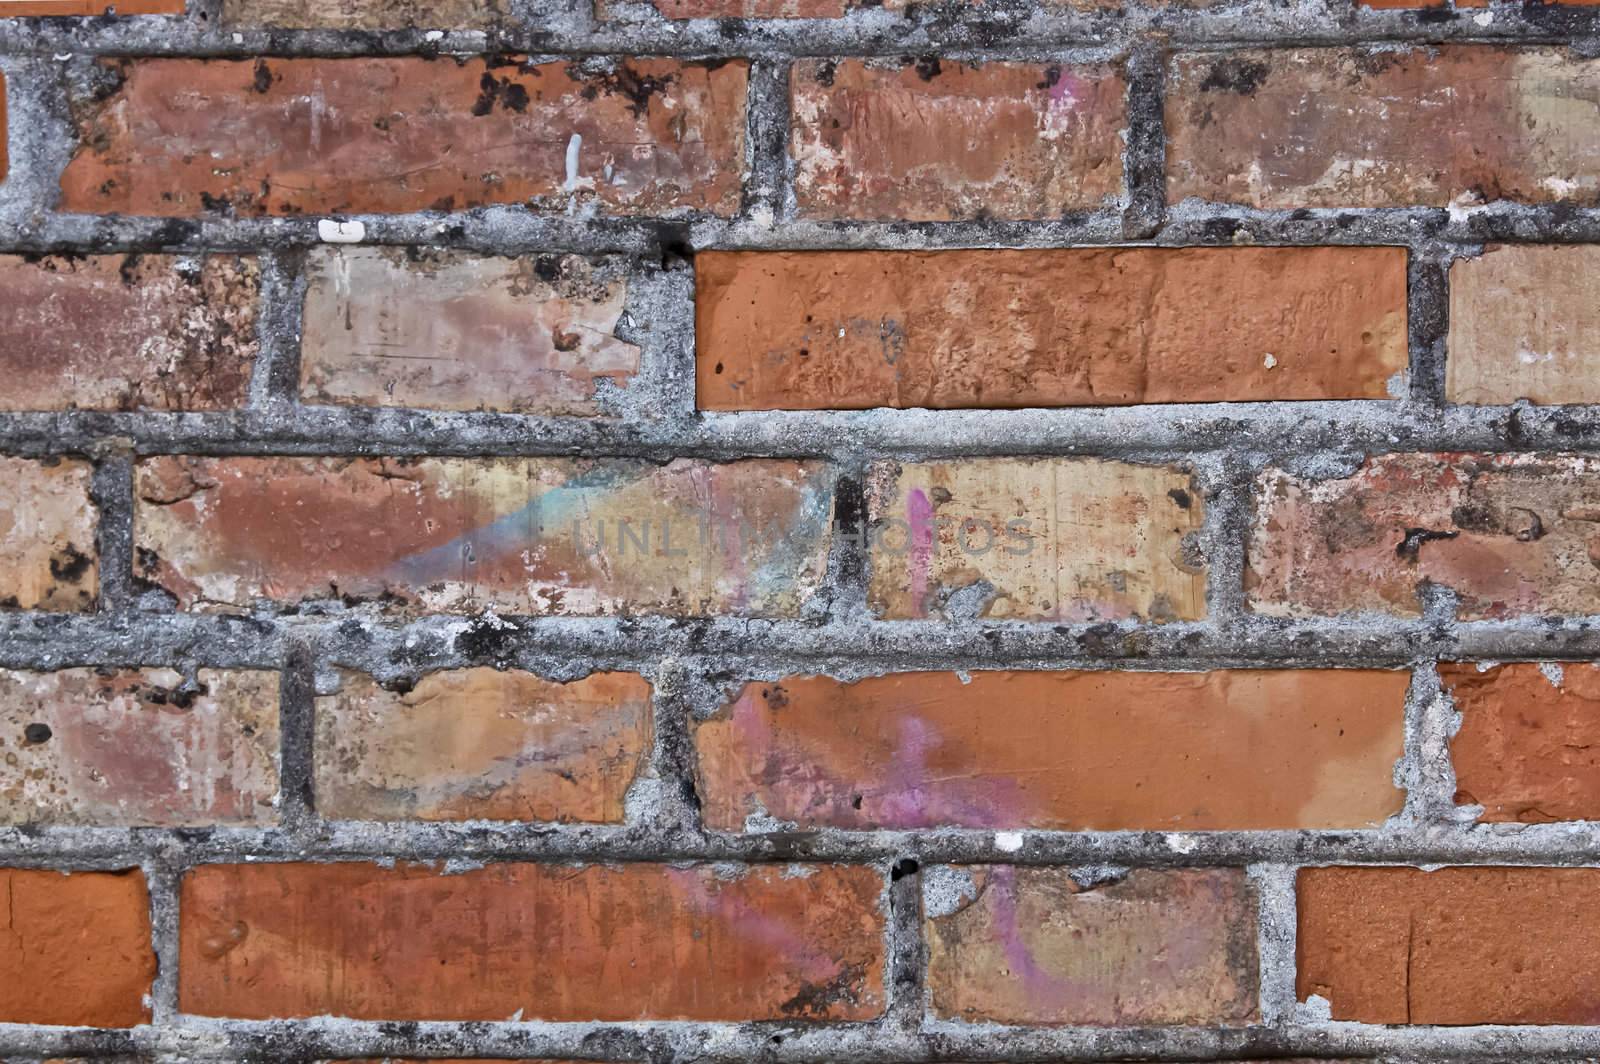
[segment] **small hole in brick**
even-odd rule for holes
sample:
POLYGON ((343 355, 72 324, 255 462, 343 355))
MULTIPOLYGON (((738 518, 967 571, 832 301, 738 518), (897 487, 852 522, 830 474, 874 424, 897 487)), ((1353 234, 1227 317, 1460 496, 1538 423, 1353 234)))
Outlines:
POLYGON ((891 870, 891 880, 897 881, 907 876, 916 874, 919 870, 919 864, 915 859, 906 858, 897 861, 891 870))
POLYGON ((723 373, 724 369, 723 363, 719 362, 714 366, 714 373, 719 375, 723 373))
POLYGON ((800 357, 804 358, 810 355, 809 349, 805 348, 801 348, 798 353, 800 357))
POLYGON ((853 795, 851 804, 853 809, 858 810, 862 809, 863 799, 863 795, 859 794, 853 795))
POLYGON ((52 730, 48 725, 41 723, 31 723, 24 728, 24 737, 29 744, 42 744, 49 741, 53 734, 52 730))

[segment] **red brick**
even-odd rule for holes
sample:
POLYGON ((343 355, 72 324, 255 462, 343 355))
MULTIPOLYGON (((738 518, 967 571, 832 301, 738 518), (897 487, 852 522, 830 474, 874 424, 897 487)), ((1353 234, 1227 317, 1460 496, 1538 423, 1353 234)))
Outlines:
POLYGON ((317 249, 310 258, 301 350, 301 395, 307 402, 576 415, 599 413, 595 392, 600 381, 623 384, 639 370, 640 349, 614 336, 626 296, 626 279, 574 256, 550 259, 478 257, 443 251, 370 247, 317 249))
POLYGON ((360 1019, 545 1020, 865 1020, 883 1011, 883 917, 878 908, 883 879, 871 868, 839 866, 720 868, 629 864, 614 867, 501 864, 447 876, 417 865, 384 868, 367 864, 206 865, 184 877, 181 894, 179 994, 184 1013, 254 1019, 328 1014, 360 1019))
POLYGON ((1257 1019, 1257 916, 1254 890, 1241 869, 1135 870, 1112 882, 1083 888, 1066 869, 998 866, 949 870, 952 877, 971 877, 959 900, 930 899, 928 976, 934 1013, 940 1017, 972 1022, 1133 1026, 1156 1024, 1244 1025, 1257 1019))
POLYGON ((941 826, 1067 830, 1182 830, 1369 827, 1400 811, 1404 795, 1392 784, 1393 766, 1402 754, 1406 672, 1241 670, 1198 673, 1048 672, 901 673, 846 683, 815 675, 746 685, 737 700, 695 727, 704 818, 711 828, 740 831, 748 815, 764 814, 805 827, 918 829, 941 826))
POLYGON ((1504 404, 1525 398, 1540 403, 1592 403, 1600 400, 1600 286, 1594 278, 1600 269, 1600 246, 1506 245, 1490 247, 1478 258, 1456 260, 1450 268, 1449 328, 1446 390, 1449 401, 1461 403, 1504 404))
POLYGON ((1249 545, 1247 581, 1251 606, 1260 613, 1297 616, 1368 610, 1413 617, 1421 610, 1417 592, 1424 581, 1456 590, 1463 619, 1497 618, 1522 613, 1600 613, 1600 586, 1594 579, 1595 560, 1600 560, 1600 512, 1590 503, 1600 488, 1600 470, 1590 458, 1556 455, 1391 454, 1370 458, 1351 476, 1318 481, 1271 468, 1258 479, 1256 512, 1249 545))
POLYGON ((897 407, 1006 407, 1387 397, 1389 381, 1407 368, 1404 248, 1331 248, 986 250, 935 252, 706 252, 696 257, 697 397, 702 410, 897 407))
POLYGON ((0 370, 8 384, 0 396, 0 410, 102 409, 213 410, 243 405, 258 346, 255 327, 260 273, 253 259, 219 255, 191 258, 162 255, 109 255, 74 257, 0 256, 0 370))
POLYGON ((746 63, 689 64, 663 59, 626 60, 612 74, 584 74, 573 64, 413 58, 275 59, 254 61, 159 59, 107 61, 121 84, 102 99, 80 99, 74 107, 80 146, 62 177, 61 210, 183 217, 221 208, 248 215, 340 212, 398 212, 526 203, 538 209, 592 201, 607 212, 648 214, 688 207, 729 215, 738 208, 744 153, 746 63), (575 178, 569 181, 566 158, 579 137, 575 178))
POLYGON ((819 462, 754 460, 718 464, 692 460, 484 459, 214 458, 160 457, 136 466, 135 538, 141 573, 177 596, 184 608, 239 609, 265 598, 288 604, 333 598, 377 601, 394 611, 511 612, 580 615, 623 613, 791 615, 814 593, 827 565, 833 472, 819 462))
POLYGON ((222 0, 222 24, 228 27, 302 28, 325 29, 395 29, 486 30, 495 26, 506 14, 506 0, 222 0))
POLYGON ((1455 867, 1431 871, 1394 867, 1303 868, 1298 875, 1297 985, 1300 998, 1315 994, 1331 1001, 1333 1019, 1389 1024, 1594 1024, 1600 985, 1600 870, 1523 867, 1455 867))
POLYGON ((338 692, 316 699, 315 779, 318 810, 325 816, 351 819, 510 820, 621 822, 626 793, 648 756, 651 728, 651 687, 635 673, 599 673, 563 685, 525 672, 479 668, 429 673, 404 692, 386 690, 365 674, 343 672, 338 692))
POLYGON ((0 868, 0 892, 8 899, 0 921, 0 1022, 126 1028, 149 1021, 150 1013, 145 1001, 156 971, 145 879, 141 871, 76 873, 0 868))
POLYGON ((1176 469, 1093 459, 1037 459, 1001 458, 919 463, 876 462, 867 481, 871 559, 870 602, 877 615, 895 620, 941 616, 951 595, 969 588, 967 607, 980 606, 984 617, 1065 620, 1145 618, 1159 621, 1199 619, 1205 612, 1204 560, 1193 537, 1203 525, 1203 500, 1190 475, 1176 469))
POLYGON ((1483 821, 1537 823, 1552 821, 1600 819, 1600 757, 1593 738, 1600 723, 1600 668, 1586 664, 1550 664, 1524 663, 1480 667, 1471 663, 1441 664, 1438 672, 1462 717, 1460 729, 1450 742, 1450 753, 1457 780, 1456 802, 1466 805, 1483 805, 1483 821))
POLYGON ((1600 144, 1591 109, 1572 104, 1591 97, 1600 83, 1600 66, 1560 49, 1511 49, 1468 45, 1408 49, 1289 49, 1180 56, 1173 63, 1166 94, 1168 194, 1173 201, 1190 197, 1270 208, 1442 205, 1461 199, 1594 204, 1600 196, 1600 144))
POLYGON ((278 677, 275 672, 199 669, 195 687, 184 685, 182 675, 170 669, 101 670, 78 668, 51 672, 0 671, 0 823, 39 823, 111 826, 192 826, 269 823, 276 819, 279 750, 278 677))
POLYGON ((791 73, 792 134, 796 198, 801 216, 820 218, 939 220, 985 217, 1022 219, 1058 217, 1066 212, 1109 206, 1122 200, 1126 86, 1119 68, 1108 64, 1063 68, 1051 65, 996 62, 980 65, 929 60, 878 65, 857 59, 797 61, 791 73))
POLYGON ((88 463, 71 459, 35 460, 0 455, 0 607, 78 611, 95 608, 97 586, 96 509, 89 496, 92 469, 88 463))

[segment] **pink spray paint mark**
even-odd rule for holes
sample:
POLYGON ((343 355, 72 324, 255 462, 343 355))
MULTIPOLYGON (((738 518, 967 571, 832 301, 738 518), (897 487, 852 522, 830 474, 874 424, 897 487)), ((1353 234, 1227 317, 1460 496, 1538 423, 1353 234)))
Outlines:
POLYGON ((933 508, 925 493, 920 489, 912 489, 907 498, 907 517, 909 532, 909 579, 911 596, 918 614, 925 615, 927 605, 925 601, 930 574, 934 533, 933 508))

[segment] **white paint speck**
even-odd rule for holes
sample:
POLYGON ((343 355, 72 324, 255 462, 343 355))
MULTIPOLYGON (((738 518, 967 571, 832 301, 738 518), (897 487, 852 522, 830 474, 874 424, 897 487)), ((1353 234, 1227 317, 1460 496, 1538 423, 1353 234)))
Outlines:
POLYGON ((437 41, 443 39, 444 35, 443 31, 437 30, 430 30, 425 35, 425 39, 429 41, 437 41))
POLYGON ((344 221, 333 219, 320 219, 318 223, 318 235, 323 242, 341 244, 353 244, 361 242, 365 236, 364 223, 358 220, 344 221))
POLYGON ((576 189, 579 179, 579 162, 582 139, 580 134, 574 133, 569 140, 566 151, 565 162, 566 177, 565 188, 569 192, 576 189))
POLYGON ((994 842, 997 849, 1005 853, 1015 853, 1023 847, 1024 841, 1024 835, 1019 832, 996 832, 994 842))
POLYGON ((1167 833, 1164 837, 1166 844, 1175 852, 1186 855, 1193 852, 1198 846, 1198 840, 1190 835, 1179 833, 1167 833))
POLYGON ((1273 369, 1278 365, 1278 361, 1271 352, 1265 354, 1263 361, 1264 367, 1269 370, 1273 369))

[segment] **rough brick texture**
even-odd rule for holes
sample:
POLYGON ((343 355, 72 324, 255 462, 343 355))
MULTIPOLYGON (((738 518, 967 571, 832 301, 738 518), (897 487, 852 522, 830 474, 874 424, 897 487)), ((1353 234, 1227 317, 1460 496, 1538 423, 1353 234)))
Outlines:
POLYGON ((1202 526, 1204 504, 1192 478, 1179 470, 1094 460, 999 460, 882 465, 873 468, 869 484, 871 604, 881 617, 902 618, 937 616, 953 607, 1001 618, 1076 620, 1140 617, 1161 621, 1197 619, 1205 614, 1205 566, 1192 535, 1202 526))
POLYGON ((0 456, 0 606, 29 609, 87 610, 95 604, 97 581, 96 512, 89 495, 91 468, 86 462, 66 458, 43 461, 0 456))
POLYGON ((449 876, 419 865, 384 869, 367 864, 208 865, 186 875, 182 890, 180 1004, 187 1013, 250 1018, 331 1014, 363 1019, 543 1019, 556 1020, 715 1019, 861 1020, 877 1015, 883 1008, 881 878, 870 868, 838 866, 787 874, 778 866, 721 874, 716 868, 643 865, 574 868, 505 863, 449 876))
POLYGON ((430 459, 160 458, 138 464, 135 541, 142 575, 169 591, 187 608, 243 608, 266 598, 286 603, 333 598, 376 600, 397 610, 474 612, 489 606, 520 613, 590 614, 624 612, 793 614, 812 592, 826 560, 830 507, 829 472, 815 462, 757 461, 719 465, 683 460, 660 466, 644 462, 430 459))
POLYGON ((1298 399, 1387 397, 1390 380, 1406 370, 1405 252, 1389 248, 1284 248, 832 253, 707 253, 697 262, 697 396, 702 409, 929 407, 1016 407, 1298 399), (1196 314, 1206 315, 1206 330, 1192 328, 1196 314))
POLYGON ((1118 1025, 1193 1023, 1242 1026, 1257 1017, 1256 904, 1251 886, 1240 870, 1139 870, 1101 882, 1081 882, 1063 869, 980 866, 953 871, 929 917, 929 978, 935 1015, 970 1021, 1008 1023, 1118 1025))
POLYGON ((1600 1059, 1595 877, 1600 870, 1600 256, 1600 3, 1409 0, 0 0, 0 594, 0 870, 0 1061, 185 1061, 908 1062, 1600 1059))
POLYGON ((1592 576, 1600 559, 1600 511, 1592 503, 1599 475, 1589 458, 1559 455, 1396 454, 1371 458, 1351 475, 1321 481, 1271 469, 1256 482, 1257 506, 1250 542, 1248 578, 1252 605, 1259 612, 1293 616, 1368 610, 1406 615, 1417 613, 1425 584, 1445 586, 1457 594, 1459 615, 1470 618, 1501 617, 1519 613, 1591 613, 1600 610, 1600 586, 1592 576))
POLYGON ((480 668, 429 674, 403 691, 391 691, 364 675, 345 672, 336 693, 318 698, 315 772, 319 811, 329 817, 384 820, 450 820, 481 819, 616 822, 622 819, 627 791, 641 770, 650 737, 650 685, 635 674, 600 674, 561 685, 530 674, 480 668))
POLYGON ((1399 811, 1403 795, 1392 785, 1392 768, 1402 752, 1402 707, 1409 677, 1401 672, 1227 671, 1207 673, 909 673, 844 683, 820 676, 746 685, 736 700, 696 728, 706 822, 714 828, 739 831, 748 816, 764 814, 805 826, 920 828, 946 825, 1067 830, 1226 829, 1370 826, 1399 811))
POLYGON ((1600 673, 1589 664, 1522 663, 1480 667, 1466 663, 1440 666, 1441 677, 1461 716, 1461 726, 1449 745, 1457 783, 1456 802, 1482 807, 1481 820, 1533 823, 1600 819, 1600 758, 1592 741, 1600 709, 1600 673))
POLYGON ((1500 200, 1594 204, 1600 197, 1600 141, 1595 140, 1593 107, 1573 104, 1600 91, 1600 65, 1557 49, 1462 46, 1400 50, 1317 48, 1181 56, 1174 60, 1167 91, 1167 192, 1173 201, 1191 197, 1271 208, 1409 206, 1500 200))
POLYGON ((0 868, 0 890, 8 901, 0 918, 0 973, 0 1022, 111 1027, 127 1027, 146 1022, 151 1016, 145 1000, 156 972, 145 880, 141 872, 65 874, 48 870, 0 868))
POLYGON ((610 212, 642 213, 692 207, 728 215, 739 205, 738 175, 743 156, 745 63, 711 66, 647 59, 626 62, 610 73, 585 74, 569 63, 463 62, 394 58, 355 62, 338 59, 211 61, 153 59, 119 62, 102 69, 105 91, 77 101, 74 110, 82 145, 62 176, 62 210, 181 216, 224 210, 246 215, 443 210, 525 202, 546 207, 586 201, 610 212))
POLYGON ((1599 932, 1593 914, 1600 892, 1600 874, 1593 869, 1464 867, 1440 868, 1306 868, 1299 873, 1298 991, 1302 999, 1314 993, 1330 1002, 1334 1018, 1376 1023, 1463 1024, 1593 1023, 1595 995, 1600 992, 1599 932))
POLYGON ((81 258, 0 256, 0 372, 8 382, 0 395, 0 407, 12 410, 105 409, 207 410, 241 406, 259 345, 255 334, 258 270, 253 261, 232 256, 193 258, 138 254, 81 258))
POLYGON ((277 673, 201 669, 190 683, 172 669, 101 671, 80 668, 47 673, 0 671, 0 823, 40 824, 207 826, 222 823, 265 823, 273 821, 278 788, 279 730, 277 673))
POLYGON ((1541 403, 1590 403, 1600 398, 1594 382, 1600 333, 1600 300, 1593 277, 1600 262, 1600 248, 1502 245, 1486 249, 1480 257, 1455 261, 1450 271, 1450 320, 1447 395, 1452 402, 1500 404, 1526 399, 1541 403))
POLYGON ((975 65, 930 60, 881 64, 845 59, 797 63, 791 77, 795 193, 801 215, 822 218, 938 220, 979 217, 1048 218, 1114 201, 1122 195, 1122 135, 1125 119, 1125 83, 1116 68, 1098 65, 1084 68, 1006 63, 975 65))
POLYGON ((602 382, 620 385, 639 370, 640 349, 614 335, 627 294, 624 279, 605 275, 580 258, 487 258, 438 253, 417 255, 393 248, 318 249, 308 264, 301 351, 301 395, 306 402, 579 415, 597 414, 596 391, 602 382))

